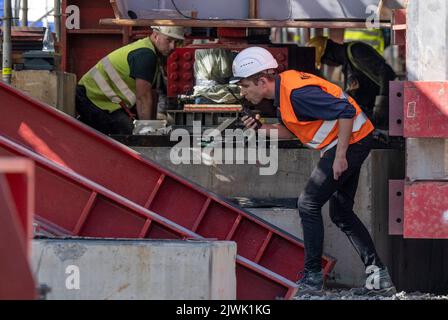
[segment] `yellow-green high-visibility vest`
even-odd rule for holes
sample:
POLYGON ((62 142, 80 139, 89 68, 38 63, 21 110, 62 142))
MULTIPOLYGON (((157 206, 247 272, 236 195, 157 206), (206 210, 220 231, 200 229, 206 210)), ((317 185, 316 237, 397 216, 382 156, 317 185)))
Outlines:
MULTIPOLYGON (((101 60, 80 79, 79 84, 85 87, 87 96, 91 102, 95 104, 98 108, 111 112, 118 110, 124 105, 130 109, 136 104, 136 80, 130 77, 130 68, 127 60, 129 53, 135 50, 143 48, 147 48, 155 52, 155 48, 150 39, 148 37, 125 46, 114 51, 101 60)), ((160 71, 158 63, 152 84, 154 88, 159 80, 160 71)))
POLYGON ((381 29, 346 29, 344 33, 344 42, 349 42, 360 41, 368 44, 375 48, 380 55, 384 55, 384 46, 385 46, 383 33, 382 33, 381 29))

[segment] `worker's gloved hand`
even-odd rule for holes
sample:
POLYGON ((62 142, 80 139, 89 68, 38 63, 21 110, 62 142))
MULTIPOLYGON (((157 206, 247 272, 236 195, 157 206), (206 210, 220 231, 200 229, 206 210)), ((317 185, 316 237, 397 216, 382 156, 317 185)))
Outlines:
POLYGON ((380 129, 386 130, 388 128, 389 116, 389 97, 384 95, 379 95, 381 96, 376 96, 375 102, 375 106, 373 110, 373 116, 376 127, 380 129))
POLYGON ((383 144, 388 144, 392 141, 390 141, 389 132, 384 130, 376 129, 373 132, 373 139, 383 144))
POLYGON ((349 78, 347 82, 347 86, 346 91, 351 95, 358 90, 360 86, 358 80, 356 78, 352 77, 350 78, 349 78))

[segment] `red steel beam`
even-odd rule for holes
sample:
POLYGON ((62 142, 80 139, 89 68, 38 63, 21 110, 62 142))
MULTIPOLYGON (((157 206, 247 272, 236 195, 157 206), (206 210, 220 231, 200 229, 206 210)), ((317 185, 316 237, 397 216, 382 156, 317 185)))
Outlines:
POLYGON ((433 239, 448 239, 448 182, 428 181, 423 181, 410 184, 405 184, 404 201, 404 238, 433 239))
MULTIPOLYGON (((196 233, 206 238, 229 239, 237 242, 239 255, 253 261, 259 260, 258 264, 294 282, 298 280, 304 265, 304 246, 300 240, 271 225, 248 212, 207 191, 193 183, 142 157, 132 150, 86 126, 72 118, 19 92, 6 84, 0 83, 0 111, 3 116, 0 119, 0 134, 23 145, 37 153, 75 172, 121 196, 162 216, 190 230, 197 226, 196 233), (268 242, 266 240, 269 233, 273 233, 268 242)), ((324 255, 322 262, 324 273, 328 274, 335 264, 335 259, 324 255)), ((54 220, 61 218, 55 215, 54 220)))
POLYGON ((31 212, 32 206, 32 198, 27 196, 33 191, 33 165, 31 161, 24 159, 12 158, 6 159, 0 158, 0 268, 0 300, 28 300, 36 298, 36 288, 29 263, 29 249, 32 218, 31 212))
POLYGON ((405 82, 404 87, 404 136, 416 138, 448 138, 448 82, 405 82))
MULTIPOLYGON (((12 157, 19 156, 26 157, 35 161, 36 165, 36 220, 41 228, 46 234, 56 236, 107 237, 166 239, 204 239, 204 238, 146 209, 67 169, 0 135, 0 156, 12 157)), ((297 291, 296 284, 245 258, 237 255, 237 299, 274 299, 278 297, 284 299, 291 299, 297 291)))
POLYGON ((6 158, 0 158, 0 170, 4 175, 8 183, 15 206, 20 224, 27 244, 26 248, 28 255, 30 251, 30 241, 33 237, 33 225, 34 205, 35 201, 34 196, 34 187, 35 183, 34 170, 34 164, 29 160, 25 158, 16 158, 12 159, 6 158))

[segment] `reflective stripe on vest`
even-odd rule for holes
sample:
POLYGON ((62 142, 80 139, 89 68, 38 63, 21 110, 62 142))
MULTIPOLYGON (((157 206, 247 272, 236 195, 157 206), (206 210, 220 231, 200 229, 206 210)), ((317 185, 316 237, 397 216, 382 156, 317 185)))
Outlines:
MULTIPOLYGON (((126 98, 129 102, 128 107, 131 108, 136 102, 136 96, 123 80, 111 63, 107 56, 101 60, 101 62, 105 71, 110 79, 120 91, 126 98)), ((92 77, 95 81, 98 86, 105 95, 113 102, 118 104, 123 101, 118 97, 102 75, 96 67, 91 69, 92 77)))
POLYGON ((116 95, 114 91, 107 82, 106 80, 95 66, 94 68, 92 68, 90 72, 92 77, 98 86, 107 97, 114 103, 119 104, 122 100, 116 95))
POLYGON ((293 90, 308 86, 318 86, 325 92, 337 98, 346 99, 355 108, 356 112, 353 123, 352 133, 349 143, 351 144, 360 140, 369 134, 374 128, 372 124, 356 102, 350 97, 339 87, 321 78, 314 75, 292 70, 280 73, 280 111, 282 119, 285 125, 292 133, 298 137, 303 144, 311 148, 316 149, 325 150, 329 147, 333 146, 337 143, 338 133, 338 120, 324 121, 326 120, 301 121, 297 118, 290 98, 293 90))
MULTIPOLYGON (((378 86, 381 87, 381 83, 379 77, 371 70, 367 68, 362 64, 357 63, 356 59, 354 57, 352 51, 352 47, 358 42, 353 42, 348 44, 347 49, 347 53, 350 63, 378 86)), ((377 51, 373 51, 376 53, 380 60, 384 60, 384 59, 377 51)))
POLYGON ((368 30, 364 29, 346 29, 344 33, 344 42, 348 42, 359 41, 366 43, 374 48, 380 55, 384 55, 384 37, 381 30, 379 29, 368 30))
POLYGON ((101 60, 103 64, 105 70, 110 79, 111 79, 116 86, 126 98, 129 102, 131 107, 136 103, 136 96, 124 81, 119 74, 115 69, 111 63, 108 57, 106 57, 101 60))
MULTIPOLYGON (((356 132, 360 130, 362 126, 368 119, 364 112, 361 112, 355 119, 353 124, 353 128, 352 132, 356 132)), ((322 155, 324 153, 333 147, 337 145, 338 141, 337 137, 336 139, 329 144, 323 148, 321 150, 322 155)))
MULTIPOLYGON (((338 122, 336 119, 331 121, 324 121, 317 132, 316 132, 311 141, 305 144, 307 146, 311 148, 316 149, 322 144, 327 137, 333 130, 335 126, 338 122)), ((356 132, 360 130, 363 124, 367 121, 367 117, 364 112, 361 111, 354 119, 352 132, 356 132)), ((343 99, 348 99, 344 91, 339 98, 343 99)), ((327 147, 331 145, 330 143, 327 147)))

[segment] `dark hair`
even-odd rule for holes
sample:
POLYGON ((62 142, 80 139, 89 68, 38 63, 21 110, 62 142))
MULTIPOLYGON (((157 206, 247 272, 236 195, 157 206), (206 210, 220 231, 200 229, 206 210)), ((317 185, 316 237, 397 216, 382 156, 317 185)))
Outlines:
POLYGON ((247 80, 252 81, 256 86, 258 83, 259 79, 263 77, 267 79, 270 82, 274 81, 277 75, 277 73, 275 70, 271 69, 269 70, 265 70, 257 73, 246 78, 247 80))

